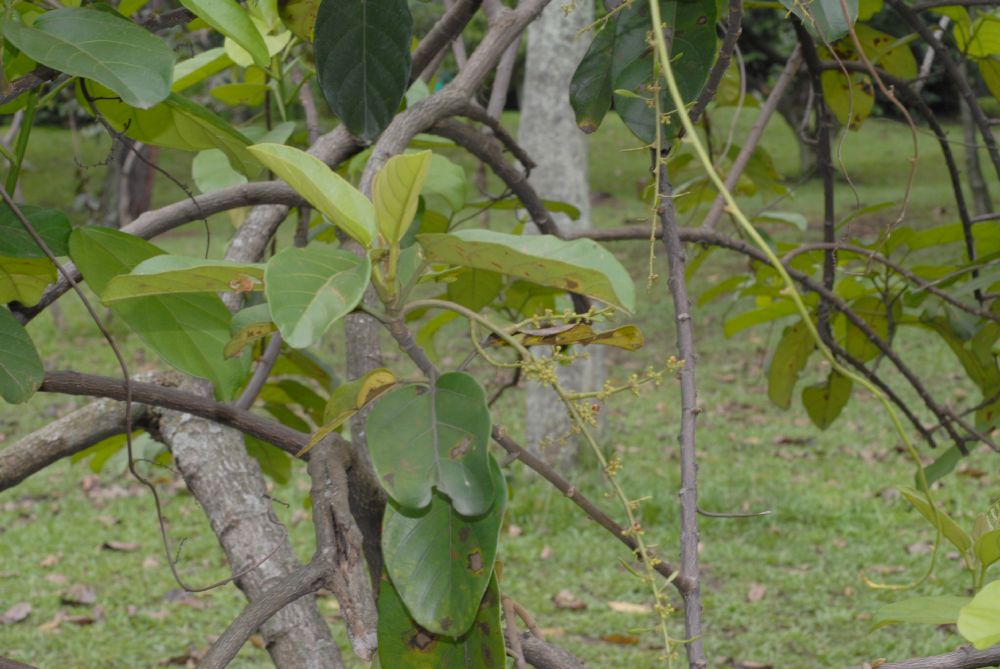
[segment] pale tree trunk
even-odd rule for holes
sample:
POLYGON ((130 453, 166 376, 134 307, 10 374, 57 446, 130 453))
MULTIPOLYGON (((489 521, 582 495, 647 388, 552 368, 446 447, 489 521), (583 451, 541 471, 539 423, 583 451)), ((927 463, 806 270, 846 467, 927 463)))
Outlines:
MULTIPOLYGON (((586 138, 576 125, 568 97, 568 82, 587 49, 588 37, 577 38, 578 32, 593 22, 593 3, 582 2, 568 16, 559 3, 551 3, 529 28, 526 71, 522 97, 519 131, 519 142, 538 165, 530 174, 530 181, 541 197, 569 202, 581 211, 580 220, 573 222, 563 214, 554 214, 555 219, 564 231, 571 225, 583 230, 591 228, 586 138)), ((526 442, 529 447, 539 451, 547 461, 560 466, 572 463, 576 457, 576 444, 566 439, 569 427, 566 411, 552 390, 531 382, 526 395, 526 442)), ((603 377, 602 355, 597 346, 584 350, 588 357, 560 370, 560 381, 570 389, 599 388, 603 377)))
MULTIPOLYGON (((203 508, 228 558, 232 571, 236 573, 260 562, 258 566, 238 579, 237 584, 249 600, 257 599, 276 583, 302 566, 291 546, 285 529, 275 516, 262 474, 256 461, 247 454, 242 436, 239 432, 204 419, 163 409, 158 426, 159 435, 172 451, 175 464, 195 498, 203 508), (261 562, 272 551, 271 557, 261 562)), ((329 627, 318 611, 313 597, 304 597, 288 605, 267 621, 260 630, 275 666, 279 669, 341 669, 343 665, 338 647, 333 641, 329 627)), ((211 395, 208 382, 189 380, 182 384, 183 388, 211 395)))

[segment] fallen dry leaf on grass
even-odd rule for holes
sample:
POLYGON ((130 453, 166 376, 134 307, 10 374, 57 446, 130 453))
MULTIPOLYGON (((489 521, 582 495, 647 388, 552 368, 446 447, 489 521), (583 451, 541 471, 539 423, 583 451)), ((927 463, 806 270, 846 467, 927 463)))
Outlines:
POLYGON ((102 549, 116 552, 132 552, 137 550, 141 547, 139 543, 132 542, 108 541, 103 543, 101 547, 102 549))
POLYGON ((567 589, 563 589, 552 598, 554 604, 558 609, 579 610, 587 609, 587 604, 567 589))
POLYGON ((646 614, 652 612, 652 608, 646 604, 640 604, 622 601, 607 601, 608 607, 619 613, 634 614, 646 614))
POLYGON ((27 602, 16 603, 0 616, 0 623, 7 625, 18 623, 24 621, 30 614, 32 610, 31 604, 27 602))
POLYGON ((64 592, 60 599, 61 603, 66 605, 81 606, 87 606, 96 603, 97 599, 97 594, 93 587, 78 584, 70 587, 67 591, 64 592))
POLYGON ((766 596, 766 588, 764 585, 757 583, 751 583, 747 596, 747 602, 753 603, 761 601, 766 596))

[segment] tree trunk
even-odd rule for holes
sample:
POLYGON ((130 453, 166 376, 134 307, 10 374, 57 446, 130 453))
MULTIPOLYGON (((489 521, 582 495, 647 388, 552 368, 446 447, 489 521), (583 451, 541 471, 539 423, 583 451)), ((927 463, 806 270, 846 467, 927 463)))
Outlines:
MULTIPOLYGON (((587 49, 588 39, 577 38, 577 32, 593 22, 593 3, 578 3, 572 13, 566 15, 559 3, 551 3, 529 28, 526 73, 523 89, 518 140, 537 164, 529 180, 541 197, 569 202, 581 211, 580 219, 574 223, 564 214, 553 214, 562 229, 572 224, 583 230, 591 228, 586 138, 576 125, 568 95, 568 82, 587 49)), ((568 434, 569 422, 565 408, 552 390, 532 382, 528 388, 526 399, 526 443, 551 463, 560 466, 573 462, 576 457, 576 446, 564 437, 568 434)), ((577 360, 572 366, 559 369, 562 384, 573 389, 601 387, 603 373, 603 357, 597 346, 586 351, 590 358, 577 360)))
MULTIPOLYGON (((159 421, 159 434, 172 451, 174 460, 188 487, 205 511, 235 573, 257 562, 278 546, 271 557, 239 579, 236 583, 251 601, 261 596, 269 587, 301 566, 289 542, 286 531, 275 517, 258 464, 246 452, 242 436, 239 432, 191 415, 164 410, 159 421)), ((339 669, 343 667, 339 649, 333 641, 329 627, 319 613, 313 597, 304 597, 285 607, 262 626, 261 631, 274 664, 280 669, 339 669)), ((188 381, 183 384, 206 395, 210 394, 208 383, 201 381, 188 381)))

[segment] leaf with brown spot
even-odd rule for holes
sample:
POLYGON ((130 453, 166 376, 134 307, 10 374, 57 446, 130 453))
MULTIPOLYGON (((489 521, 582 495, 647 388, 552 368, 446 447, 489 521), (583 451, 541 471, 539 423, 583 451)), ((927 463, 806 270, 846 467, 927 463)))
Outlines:
POLYGON ((493 570, 507 496, 505 479, 491 455, 489 459, 494 495, 489 513, 471 518, 458 514, 442 494, 436 492, 427 510, 413 511, 392 504, 386 509, 382 539, 386 571, 413 618, 423 627, 432 633, 459 636, 471 627, 493 570), (434 588, 424 587, 430 580, 436 584, 434 588))
POLYGON ((504 665, 504 647, 500 617, 499 591, 496 578, 491 578, 481 600, 473 623, 466 632, 456 637, 435 634, 422 627, 411 618, 402 600, 389 579, 383 576, 378 601, 378 645, 379 659, 382 667, 396 669, 492 669, 504 665))

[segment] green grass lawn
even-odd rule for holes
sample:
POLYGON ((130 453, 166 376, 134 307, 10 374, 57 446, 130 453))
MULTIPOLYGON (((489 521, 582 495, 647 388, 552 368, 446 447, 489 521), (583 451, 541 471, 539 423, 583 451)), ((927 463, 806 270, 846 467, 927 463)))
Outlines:
MULTIPOLYGON (((766 400, 767 352, 781 334, 781 324, 754 328, 730 340, 722 337, 722 320, 747 306, 722 298, 693 310, 698 341, 700 498, 702 507, 714 511, 771 510, 766 518, 701 520, 705 645, 713 666, 844 667, 871 660, 944 652, 962 641, 951 629, 900 627, 869 633, 872 613, 881 605, 910 595, 963 594, 969 582, 945 546, 933 577, 910 593, 867 588, 859 574, 890 583, 912 582, 926 571, 933 534, 892 488, 912 484, 913 470, 878 403, 858 391, 836 424, 823 433, 811 426, 800 403, 783 413, 766 400)), ((62 462, 0 496, 0 614, 21 601, 34 607, 25 621, 0 627, 0 654, 47 668, 146 668, 206 647, 241 609, 243 598, 233 585, 192 597, 179 592, 164 562, 151 497, 124 473, 120 457, 95 476, 84 463, 62 462), (95 600, 79 606, 61 603, 74 585, 92 587, 95 600)), ((651 614, 620 612, 618 602, 647 605, 646 587, 622 566, 629 553, 532 472, 516 463, 508 472, 512 493, 501 550, 504 590, 530 610, 549 638, 578 654, 593 668, 662 667, 651 614), (556 608, 552 597, 567 589, 586 606, 578 610, 556 608)), ((672 379, 635 397, 620 395, 606 409, 603 449, 622 458, 621 482, 631 497, 645 499, 640 510, 647 538, 670 558, 676 555, 678 389, 672 379)), ((634 143, 611 118, 591 140, 591 180, 600 202, 593 213, 596 226, 609 227, 644 218, 647 210, 637 198, 649 176, 644 153, 623 151, 634 143)), ((874 119, 843 140, 843 154, 862 206, 903 197, 910 133, 895 123, 874 119)), ((612 376, 621 379, 675 352, 672 311, 662 280, 646 293, 646 248, 642 243, 611 245, 630 269, 642 292, 637 318, 648 343, 638 354, 610 353, 612 376)), ((65 326, 57 330, 49 313, 29 327, 49 368, 113 374, 115 362, 72 295, 61 300, 65 326)), ((227 573, 221 551, 195 501, 163 471, 167 515, 175 542, 186 537, 179 565, 190 582, 208 584, 227 573)), ((44 128, 32 143, 24 189, 28 202, 67 207, 77 186, 65 132, 44 128)), ((980 450, 939 486, 937 499, 964 526, 997 495, 997 468, 989 453, 980 450)), ((955 220, 949 189, 933 138, 921 132, 919 171, 907 222, 918 227, 955 220)), ((775 124, 764 140, 791 192, 779 209, 803 212, 814 226, 805 234, 814 239, 822 202, 819 182, 796 183, 797 154, 788 128, 775 124)), ((898 344, 916 370, 930 378, 945 402, 960 401, 962 373, 948 351, 929 339, 903 332, 898 344)), ((82 400, 40 395, 24 406, 0 407, 0 441, 6 444, 78 406, 82 400)), ((308 488, 304 466, 296 466, 291 483, 272 490, 297 550, 305 559, 311 552, 312 533, 302 507, 308 488)), ((572 478, 577 487, 620 517, 593 459, 586 456, 572 478)), ((692 284, 695 295, 746 265, 717 251, 701 267, 692 284)), ((157 242, 172 250, 201 253, 205 242, 205 227, 193 223, 157 242)), ((523 420, 522 396, 508 393, 498 406, 497 418, 517 437, 523 420)), ((112 330, 125 345, 135 372, 156 365, 118 322, 112 330)), ((233 667, 269 667, 266 651, 247 644, 233 667)), ((225 215, 211 221, 213 253, 221 250, 232 229, 225 215)), ((107 148, 104 140, 86 139, 83 160, 96 163, 107 148)), ((335 602, 325 597, 318 603, 343 643, 335 602)), ((859 221, 872 228, 893 221, 896 209, 886 209, 859 221)), ((155 198, 160 205, 180 197, 174 186, 160 179, 155 198)), ((166 165, 186 181, 186 157, 166 153, 166 165)), ((842 186, 837 205, 845 215, 854 204, 854 196, 842 186)), ((768 204, 772 196, 753 195, 743 200, 751 212, 768 204)), ((336 363, 344 348, 334 336, 325 354, 336 363)), ((816 381, 826 370, 814 360, 803 383, 816 381)), ((100 182, 102 168, 88 168, 90 187, 100 182)), ((737 140, 753 120, 740 118, 737 140)), ((665 261, 658 257, 655 271, 666 276, 665 261)), ((678 613, 672 633, 684 636, 678 613)))

